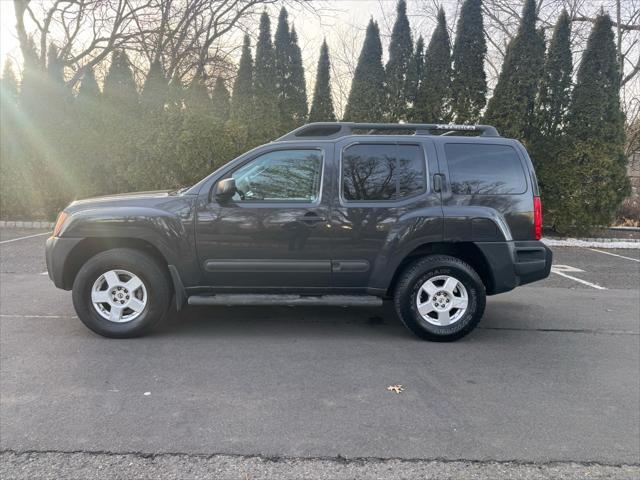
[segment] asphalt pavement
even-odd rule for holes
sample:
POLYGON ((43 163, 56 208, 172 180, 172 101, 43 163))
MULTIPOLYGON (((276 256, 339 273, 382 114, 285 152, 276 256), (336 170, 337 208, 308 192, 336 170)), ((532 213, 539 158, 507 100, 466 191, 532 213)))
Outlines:
POLYGON ((417 340, 402 327, 390 304, 381 308, 195 307, 171 316, 152 336, 132 340, 108 340, 91 333, 74 315, 70 293, 55 289, 46 274, 43 253, 46 232, 0 229, 0 478, 559 478, 638 478, 640 470, 640 250, 612 250, 554 247, 554 272, 547 280, 490 298, 485 316, 477 330, 461 341, 444 345, 417 340), (399 383, 405 390, 397 395, 386 388, 399 383))

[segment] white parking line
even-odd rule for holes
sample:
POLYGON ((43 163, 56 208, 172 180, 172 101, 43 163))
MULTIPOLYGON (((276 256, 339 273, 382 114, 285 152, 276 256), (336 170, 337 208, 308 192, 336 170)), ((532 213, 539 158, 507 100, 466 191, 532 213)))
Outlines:
POLYGON ((572 266, 559 264, 553 264, 552 267, 557 273, 559 271, 564 272, 584 272, 584 270, 572 266))
POLYGON ((21 240, 26 239, 32 238, 45 235, 48 235, 52 232, 44 232, 46 233, 41 233, 22 237, 1 241, 0 240, 0 244, 4 244, 21 240))
POLYGON ((0 314, 0 318, 8 317, 19 318, 47 318, 54 319, 73 318, 77 318, 76 316, 62 315, 35 315, 13 314, 0 314))
POLYGON ((638 259, 633 258, 624 256, 617 254, 596 249, 592 248, 588 248, 588 250, 605 254, 625 259, 640 263, 640 260, 638 259))
POLYGON ((564 277, 575 281, 599 290, 606 290, 607 288, 601 286, 594 283, 589 282, 567 274, 562 271, 559 270, 552 267, 551 270, 554 273, 564 277))

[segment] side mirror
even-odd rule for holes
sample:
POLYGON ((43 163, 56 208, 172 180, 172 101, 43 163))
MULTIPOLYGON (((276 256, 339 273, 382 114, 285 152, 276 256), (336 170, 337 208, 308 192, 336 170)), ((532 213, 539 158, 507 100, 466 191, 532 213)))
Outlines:
POLYGON ((236 192, 235 178, 227 178, 219 181, 216 186, 215 196, 217 200, 223 202, 229 200, 236 192))

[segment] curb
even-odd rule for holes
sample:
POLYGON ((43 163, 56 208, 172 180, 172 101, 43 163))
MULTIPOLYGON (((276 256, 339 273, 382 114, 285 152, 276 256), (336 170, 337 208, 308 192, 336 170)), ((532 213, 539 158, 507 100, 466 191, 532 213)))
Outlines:
POLYGON ((640 232, 640 227, 624 226, 617 226, 613 227, 608 227, 609 230, 619 231, 623 231, 640 232))
POLYGON ((35 229, 53 229, 54 225, 54 222, 38 221, 22 221, 0 220, 0 228, 12 228, 35 229))

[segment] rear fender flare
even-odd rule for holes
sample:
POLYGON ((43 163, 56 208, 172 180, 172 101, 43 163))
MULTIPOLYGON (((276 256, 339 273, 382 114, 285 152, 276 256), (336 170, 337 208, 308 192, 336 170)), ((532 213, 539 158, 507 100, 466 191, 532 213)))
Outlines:
MULTIPOLYGON (((487 207, 448 207, 443 218, 436 213, 434 208, 430 208, 411 212, 399 218, 397 223, 390 229, 387 239, 376 260, 373 270, 369 287, 374 290, 387 290, 396 274, 398 269, 406 258, 419 248, 431 244, 440 247, 447 243, 489 241, 500 242, 513 240, 507 223, 502 215, 494 209, 487 207), (463 227, 466 232, 458 231, 459 235, 447 235, 447 223, 453 219, 458 225, 463 227)), ((438 213, 442 212, 438 207, 438 213)))

